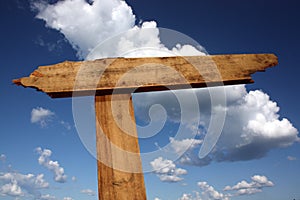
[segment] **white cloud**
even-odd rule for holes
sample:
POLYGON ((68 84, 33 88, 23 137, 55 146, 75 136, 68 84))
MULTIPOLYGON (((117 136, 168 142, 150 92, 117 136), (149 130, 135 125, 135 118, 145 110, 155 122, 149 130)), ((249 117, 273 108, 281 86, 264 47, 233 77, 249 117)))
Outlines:
POLYGON ((127 57, 164 56, 177 54, 184 55, 195 55, 204 54, 199 51, 200 47, 194 47, 190 45, 182 45, 178 44, 169 50, 161 42, 159 35, 159 30, 155 21, 144 22, 137 26, 135 24, 136 19, 131 8, 125 1, 115 0, 94 0, 93 4, 89 4, 84 0, 67 0, 59 1, 54 4, 49 4, 37 2, 33 3, 32 7, 39 12, 36 17, 45 21, 46 26, 60 31, 77 51, 80 58, 85 58, 90 52, 94 51, 92 57, 90 54, 89 59, 93 59, 107 57, 118 57, 123 56, 127 57), (103 49, 97 49, 95 52, 94 48, 105 41, 109 44, 103 49), (112 37, 114 39, 108 39, 112 37))
MULTIPOLYGON (((35 107, 37 108, 33 108, 31 112, 31 123, 39 124, 42 127, 47 127, 48 123, 52 121, 55 114, 54 112, 48 109, 40 107, 35 107)), ((72 126, 67 122, 63 120, 58 121, 58 120, 54 122, 64 127, 67 131, 71 130, 72 126)))
POLYGON ((44 194, 46 195, 41 195, 40 199, 43 200, 56 200, 56 197, 49 194, 44 194))
POLYGON ((177 199, 180 200, 192 200, 192 198, 193 198, 191 194, 186 194, 184 193, 181 198, 177 199))
POLYGON ((182 194, 182 196, 177 200, 202 200, 202 198, 200 196, 199 192, 196 192, 195 190, 194 194, 188 194, 186 193, 182 194))
POLYGON ((265 176, 257 175, 255 175, 251 177, 252 181, 250 182, 248 182, 244 180, 240 182, 233 186, 226 186, 224 189, 224 191, 234 191, 237 193, 233 194, 237 196, 254 194, 262 191, 262 189, 266 187, 273 187, 274 185, 275 184, 271 181, 265 176))
POLYGON ((246 189, 239 189, 236 193, 237 196, 247 195, 251 195, 257 193, 262 192, 262 190, 258 188, 246 188, 248 189, 244 188, 246 189))
POLYGON ((198 186, 201 190, 201 194, 197 191, 193 191, 193 194, 188 193, 184 193, 178 200, 229 200, 233 197, 245 195, 251 195, 260 192, 262 192, 264 188, 269 187, 273 187, 274 183, 267 178, 266 176, 260 175, 255 175, 251 177, 252 182, 248 182, 244 180, 237 183, 236 185, 232 186, 227 186, 223 189, 224 193, 218 191, 212 186, 207 183, 208 182, 202 181, 197 183, 198 186))
POLYGON ((58 1, 56 4, 34 3, 33 6, 38 12, 36 17, 45 21, 47 26, 60 31, 78 52, 80 57, 84 57, 101 42, 112 36, 128 30, 134 26, 135 22, 135 16, 133 15, 131 7, 128 6, 125 1, 115 0, 106 0, 102 1, 98 0, 93 1, 93 4, 89 4, 84 0, 66 0, 64 1, 58 1))
POLYGON ((160 157, 150 162, 150 163, 153 170, 153 173, 157 174, 161 181, 166 182, 178 182, 184 179, 179 176, 187 174, 187 172, 186 170, 181 168, 177 168, 175 164, 170 160, 164 159, 161 157, 160 157))
POLYGON ((39 164, 45 167, 52 172, 53 172, 54 176, 54 180, 57 182, 63 183, 67 181, 67 177, 64 173, 64 168, 62 168, 58 162, 59 161, 54 161, 50 159, 50 157, 52 153, 52 151, 48 149, 44 149, 44 151, 41 147, 37 147, 39 148, 36 148, 36 152, 40 155, 38 159, 39 164))
MULTIPOLYGON (((198 137, 196 145, 191 146, 180 159, 180 163, 201 166, 207 165, 214 161, 220 162, 225 161, 233 161, 257 159, 266 156, 269 151, 275 148, 282 148, 291 146, 294 143, 299 141, 298 132, 288 120, 279 116, 279 108, 276 102, 272 101, 268 95, 259 90, 247 92, 244 86, 241 85, 237 86, 227 86, 222 88, 218 87, 209 89, 217 93, 224 88, 227 100, 226 105, 210 105, 209 94, 207 89, 192 90, 196 93, 199 100, 199 105, 201 117, 201 121, 198 125, 198 129, 201 130, 197 135, 187 134, 192 142, 194 137, 198 137), (216 147, 209 155, 203 159, 199 159, 198 155, 201 143, 206 133, 210 120, 211 115, 216 114, 219 109, 226 110, 226 116, 223 130, 216 147)), ((136 116, 141 120, 147 120, 147 111, 152 105, 157 104, 162 105, 168 114, 168 117, 174 122, 186 124, 187 127, 199 119, 193 105, 190 107, 186 107, 185 113, 188 113, 187 119, 181 119, 181 111, 176 98, 169 93, 165 92, 160 94, 155 94, 153 98, 148 95, 142 96, 138 95, 134 101, 145 103, 137 103, 136 116)), ((180 141, 174 141, 170 140, 173 151, 182 153, 186 149, 181 146, 189 141, 187 139, 180 141)), ((188 92, 184 91, 187 98, 183 100, 182 104, 189 104, 188 92)))
POLYGON ((202 191, 202 196, 203 194, 204 198, 212 200, 229 200, 230 195, 228 194, 224 194, 219 192, 215 190, 213 186, 208 185, 208 183, 206 182, 198 182, 198 184, 197 184, 203 192, 202 191))
POLYGON ((69 197, 64 197, 63 200, 73 200, 73 198, 69 197))
MULTIPOLYGON (((227 116, 224 127, 223 134, 220 139, 218 149, 218 155, 215 156, 219 159, 235 161, 236 160, 245 160, 261 158, 267 154, 271 149, 276 148, 287 147, 299 140, 297 129, 285 118, 280 119, 278 114, 279 108, 275 102, 270 100, 269 96, 261 91, 255 90, 256 91, 244 92, 242 98, 234 99, 231 105, 227 106, 227 116), (224 154, 221 150, 224 150, 228 153, 224 154)), ((230 91, 226 93, 230 96, 230 91)))
POLYGON ((278 114, 279 108, 275 102, 271 101, 268 95, 258 90, 255 91, 250 91, 245 97, 245 101, 242 107, 245 111, 249 111, 254 112, 253 118, 249 119, 246 126, 244 128, 246 132, 243 136, 248 140, 250 140, 254 137, 260 137, 260 138, 264 137, 271 140, 275 140, 281 137, 282 141, 278 146, 288 146, 292 143, 297 140, 297 131, 288 120, 284 118, 280 121, 278 114), (248 135, 249 131, 251 134, 250 138, 248 135))
POLYGON ((255 184, 254 183, 255 187, 271 187, 275 185, 270 181, 268 179, 266 176, 256 175, 255 175, 252 177, 251 178, 255 184))
POLYGON ((193 46, 189 45, 185 45, 177 44, 176 46, 172 48, 172 52, 176 54, 176 55, 187 56, 194 56, 205 55, 205 51, 203 48, 201 52, 201 48, 203 47, 199 47, 198 49, 193 46))
POLYGON ((90 189, 84 189, 79 192, 89 195, 87 196, 95 196, 96 195, 95 191, 94 191, 90 189))
POLYGON ((29 195, 34 197, 38 199, 41 195, 39 190, 44 189, 49 187, 49 183, 44 180, 44 175, 42 174, 37 175, 29 174, 23 174, 15 172, 9 172, 7 173, 0 173, 0 183, 2 183, 2 185, 0 185, 0 196, 22 197, 23 196, 29 195))
POLYGON ((55 113, 47 109, 45 109, 41 107, 36 107, 38 108, 33 108, 31 112, 31 123, 36 123, 41 125, 41 127, 43 127, 47 126, 47 124, 51 118, 54 114, 55 113))
POLYGON ((24 192, 23 194, 21 187, 16 183, 18 182, 14 180, 9 183, 5 184, 2 186, 1 186, 0 190, 0 194, 4 196, 24 196, 24 192))

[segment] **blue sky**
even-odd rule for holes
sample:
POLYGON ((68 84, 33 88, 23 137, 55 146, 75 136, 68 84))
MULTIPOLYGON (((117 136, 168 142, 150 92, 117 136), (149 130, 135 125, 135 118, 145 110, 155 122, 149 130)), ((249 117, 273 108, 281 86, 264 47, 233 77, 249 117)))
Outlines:
MULTIPOLYGON (((141 47, 156 48, 156 52, 146 52, 150 54, 158 54, 167 50, 159 46, 160 42, 170 49, 168 53, 196 54, 199 49, 194 49, 190 46, 183 49, 184 42, 194 41, 188 44, 195 46, 198 42, 209 54, 254 53, 275 53, 279 59, 279 65, 262 73, 254 75, 255 83, 247 86, 238 86, 225 89, 227 97, 224 107, 227 111, 223 132, 213 152, 201 161, 197 156, 208 126, 211 112, 216 110, 206 90, 198 90, 194 93, 199 101, 197 105, 191 102, 191 92, 138 94, 134 96, 136 120, 139 126, 148 125, 151 115, 154 126, 147 129, 138 128, 140 137, 160 126, 160 122, 165 120, 164 127, 153 136, 140 140, 141 152, 146 153, 164 148, 156 157, 142 157, 145 169, 149 169, 145 176, 148 199, 164 200, 183 199, 187 200, 212 199, 300 199, 299 184, 300 150, 298 133, 299 125, 298 114, 300 110, 297 79, 299 58, 298 49, 300 44, 299 5, 298 1, 235 1, 200 1, 180 2, 151 0, 153 1, 96 1, 91 5, 79 0, 69 1, 49 1, 49 4, 43 4, 39 1, 13 1, 1 1, 1 49, 1 77, 0 92, 1 96, 0 171, 0 199, 59 199, 64 200, 97 199, 97 177, 96 160, 90 152, 93 148, 92 144, 86 147, 80 138, 82 134, 74 120, 72 106, 72 99, 53 99, 32 89, 25 89, 12 84, 10 80, 28 75, 38 66, 57 63, 67 60, 79 60, 90 54, 92 49, 105 40, 110 48, 121 34, 129 43, 123 43, 122 48, 105 49, 102 45, 92 53, 99 58, 100 53, 110 56, 116 56, 134 48, 134 52, 141 56, 144 52, 138 52, 141 47), (156 27, 168 28, 167 38, 158 38, 157 31, 165 31, 156 27), (126 31, 133 29, 136 24, 135 31, 133 37, 126 35, 126 31), (170 152, 181 155, 178 159, 171 159, 170 152), (153 106, 149 116, 149 108, 156 104, 161 104, 165 111, 158 107, 153 106), (187 106, 185 110, 180 110, 178 101, 187 106), (201 110, 199 119, 195 111, 198 106, 201 110), (177 43, 182 44, 174 49, 169 47, 177 43), (188 98, 177 99, 181 94, 188 98), (186 119, 179 119, 184 112, 186 119), (181 150, 190 145, 186 152, 181 150), (93 13, 94 18, 86 13, 93 13), (179 35, 170 30, 178 31, 179 35), (183 137, 177 137, 179 132, 183 137)), ((90 121, 89 133, 93 136, 94 126, 90 121)))

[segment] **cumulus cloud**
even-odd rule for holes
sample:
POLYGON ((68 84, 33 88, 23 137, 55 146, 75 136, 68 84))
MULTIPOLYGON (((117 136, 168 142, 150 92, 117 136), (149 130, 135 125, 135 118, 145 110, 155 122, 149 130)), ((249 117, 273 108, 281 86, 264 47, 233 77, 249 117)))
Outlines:
POLYGON ((184 179, 180 176, 188 174, 186 170, 181 168, 177 168, 175 164, 170 160, 164 159, 161 157, 160 157, 150 162, 153 170, 153 173, 157 174, 161 181, 166 182, 178 182, 182 180, 184 179))
POLYGON ((202 198, 200 196, 199 192, 196 192, 195 190, 194 194, 188 194, 186 193, 182 194, 182 196, 177 200, 202 200, 202 198))
POLYGON ((125 1, 115 0, 95 0, 91 5, 84 0, 66 0, 60 1, 54 4, 48 4, 44 2, 35 2, 31 5, 38 13, 35 18, 45 20, 46 26, 60 31, 70 43, 77 51, 80 58, 85 58, 90 53, 89 59, 93 59, 107 57, 118 57, 122 56, 129 57, 153 56, 182 55, 184 54, 193 55, 205 54, 198 50, 203 47, 196 47, 186 44, 178 44, 168 50, 162 42, 159 36, 160 32, 155 21, 146 21, 138 25, 135 24, 136 20, 131 8, 125 1), (105 40, 108 44, 104 48, 95 50, 96 46, 103 43, 105 40))
POLYGON ((40 155, 38 159, 39 164, 43 166, 49 170, 54 174, 54 180, 57 182, 63 183, 67 181, 67 177, 64 173, 64 168, 60 166, 60 164, 56 161, 51 160, 50 158, 52 154, 52 151, 48 149, 42 149, 41 147, 37 147, 39 148, 36 148, 36 152, 40 155))
MULTIPOLYGON (((288 119, 279 117, 279 108, 276 102, 272 101, 268 95, 259 90, 247 92, 244 86, 239 86, 228 86, 224 87, 227 100, 226 105, 209 105, 209 101, 205 99, 209 96, 207 89, 195 90, 198 99, 202 99, 199 103, 201 118, 198 128, 204 130, 196 136, 199 137, 197 145, 191 146, 181 158, 182 163, 201 166, 207 165, 212 161, 222 162, 223 161, 235 161, 257 159, 266 156, 269 151, 276 148, 282 148, 290 146, 294 143, 299 141, 298 132, 288 119), (210 122, 210 116, 219 109, 226 110, 226 116, 221 136, 216 146, 210 154, 211 155, 199 160, 198 153, 201 146, 199 142, 203 140, 207 127, 210 122), (212 109, 200 109, 208 106, 212 109)), ((163 104, 168 101, 168 107, 165 108, 174 122, 189 124, 197 114, 191 107, 188 111, 190 119, 182 121, 180 117, 180 107, 174 111, 178 113, 168 112, 168 109, 176 105, 173 100, 166 95, 166 99, 161 100, 163 104)), ((172 148, 174 152, 183 153, 177 149, 182 149, 181 145, 187 141, 185 140, 173 142, 172 148)), ((153 103, 158 104, 160 100, 159 98, 154 101, 148 100, 149 105, 145 106, 147 108, 153 103)), ((214 88, 211 90, 221 90, 221 88, 214 88)))
POLYGON ((55 114, 54 112, 48 109, 40 107, 35 107, 37 108, 33 108, 31 112, 31 123, 39 124, 42 128, 47 127, 50 122, 52 122, 61 126, 65 129, 69 131, 72 129, 72 126, 67 122, 63 120, 55 120, 54 122, 52 121, 55 114))
POLYGON ((224 191, 235 191, 235 196, 247 195, 254 194, 260 192, 262 192, 263 188, 268 187, 273 187, 274 185, 275 184, 271 181, 265 176, 257 175, 255 175, 251 177, 252 181, 250 182, 248 182, 244 180, 240 182, 233 186, 226 186, 224 189, 224 191))
POLYGON ((38 198, 41 196, 39 189, 44 189, 49 187, 49 183, 44 180, 44 175, 42 174, 37 175, 29 174, 23 174, 15 172, 9 172, 5 173, 0 173, 0 196, 8 196, 18 198, 16 197, 21 197, 29 195, 38 198))
POLYGON ((255 175, 251 177, 252 182, 248 182, 244 180, 237 183, 236 185, 232 186, 227 186, 222 190, 225 192, 221 192, 217 190, 212 186, 207 183, 208 182, 202 181, 198 182, 197 184, 201 192, 195 191, 194 190, 193 194, 188 193, 184 193, 178 200, 229 200, 233 197, 245 195, 251 195, 260 192, 262 192, 264 188, 269 187, 273 187, 274 183, 267 178, 266 176, 260 175, 255 175))
POLYGON ((218 154, 216 154, 216 159, 221 160, 228 160, 232 161, 239 160, 247 160, 261 158, 265 156, 271 149, 291 146, 295 142, 299 141, 298 132, 286 118, 280 119, 278 112, 279 110, 278 104, 271 100, 268 95, 259 90, 257 90, 244 93, 242 99, 236 99, 234 104, 227 106, 227 116, 223 130, 223 134, 220 139, 217 149, 218 149, 218 154), (232 124, 236 124, 233 127, 232 124))
POLYGON ((197 184, 203 192, 202 191, 203 198, 213 200, 229 200, 230 195, 229 194, 225 194, 221 193, 214 189, 214 187, 209 185, 207 182, 198 182, 198 184, 197 184))
POLYGON ((47 125, 47 124, 51 118, 54 114, 55 113, 47 109, 40 107, 36 107, 38 108, 33 108, 31 112, 31 123, 41 124, 39 125, 42 127, 48 126, 47 125))
POLYGON ((135 25, 135 16, 133 15, 131 7, 128 6, 125 1, 115 0, 104 0, 106 1, 95 0, 91 5, 84 0, 66 0, 64 1, 59 1, 54 4, 47 4, 44 2, 36 2, 31 5, 39 12, 36 17, 45 21, 47 26, 57 30, 61 32, 75 49, 78 51, 78 55, 83 58, 98 44, 112 36, 128 30, 135 25))
POLYGON ((80 191, 81 193, 86 194, 89 196, 95 196, 96 194, 94 193, 96 192, 90 189, 84 189, 80 191))

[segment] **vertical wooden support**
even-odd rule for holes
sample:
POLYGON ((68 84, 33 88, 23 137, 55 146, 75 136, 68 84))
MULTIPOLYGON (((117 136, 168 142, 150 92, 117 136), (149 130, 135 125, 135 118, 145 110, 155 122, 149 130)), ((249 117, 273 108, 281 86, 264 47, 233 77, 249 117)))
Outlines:
POLYGON ((130 94, 121 94, 117 95, 95 96, 96 127, 97 141, 98 169, 98 184, 99 200, 146 200, 146 194, 143 175, 137 134, 134 117, 134 113, 130 94))

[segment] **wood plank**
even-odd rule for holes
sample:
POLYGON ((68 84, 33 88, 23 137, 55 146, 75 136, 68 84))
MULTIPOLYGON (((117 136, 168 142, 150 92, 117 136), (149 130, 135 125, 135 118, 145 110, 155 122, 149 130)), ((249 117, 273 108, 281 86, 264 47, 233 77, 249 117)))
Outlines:
POLYGON ((140 156, 138 140, 131 97, 129 94, 120 94, 118 95, 114 95, 96 96, 95 99, 97 144, 98 166, 98 184, 99 200, 146 200, 146 194, 140 156))
POLYGON ((58 64, 40 67, 36 70, 28 77, 12 80, 16 84, 37 89, 46 93, 53 98, 78 96, 85 95, 105 95, 115 93, 126 93, 175 89, 180 89, 192 87, 204 87, 217 85, 240 84, 252 83, 251 74, 259 71, 263 71, 267 68, 278 64, 277 57, 273 54, 238 54, 236 55, 193 56, 185 57, 162 57, 140 58, 111 58, 88 61, 72 62, 68 61, 58 64))

